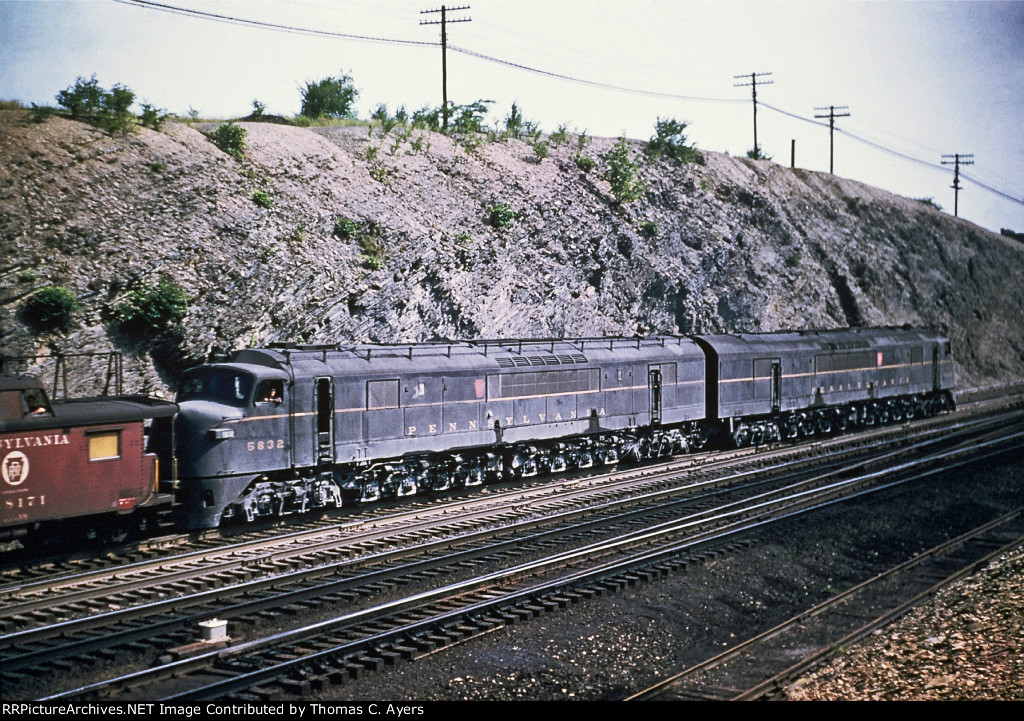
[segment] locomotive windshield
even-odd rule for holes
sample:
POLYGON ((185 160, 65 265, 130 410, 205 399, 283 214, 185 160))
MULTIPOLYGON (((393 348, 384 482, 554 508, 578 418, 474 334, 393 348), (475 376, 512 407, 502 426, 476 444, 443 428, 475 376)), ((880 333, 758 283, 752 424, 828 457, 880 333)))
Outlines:
POLYGON ((187 374, 182 382, 177 399, 179 402, 190 400, 210 400, 237 406, 246 406, 253 387, 253 378, 249 374, 226 368, 207 367, 197 369, 187 374))

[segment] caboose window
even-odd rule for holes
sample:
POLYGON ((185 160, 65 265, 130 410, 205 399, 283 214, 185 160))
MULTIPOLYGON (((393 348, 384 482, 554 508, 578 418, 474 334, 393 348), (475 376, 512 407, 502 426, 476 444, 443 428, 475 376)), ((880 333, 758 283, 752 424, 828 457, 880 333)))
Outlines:
POLYGON ((121 454, 120 449, 120 430, 88 433, 89 460, 94 461, 114 459, 119 458, 121 454))

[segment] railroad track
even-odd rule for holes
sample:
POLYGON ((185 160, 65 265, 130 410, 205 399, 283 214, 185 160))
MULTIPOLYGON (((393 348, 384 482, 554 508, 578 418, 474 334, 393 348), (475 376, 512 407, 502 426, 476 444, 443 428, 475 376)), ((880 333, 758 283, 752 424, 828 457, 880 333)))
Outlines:
POLYGON ((1024 543, 1024 509, 1017 509, 956 538, 928 549, 911 559, 845 591, 767 631, 745 641, 716 656, 682 671, 627 698, 632 701, 721 700, 757 700, 776 696, 788 685, 878 629, 890 623, 987 562, 1024 543))
MULTIPOLYGON (((709 495, 713 487, 739 486, 739 492, 746 494, 750 476, 788 469, 795 473, 805 461, 788 459, 793 453, 786 449, 772 467, 762 467, 769 457, 758 457, 755 469, 741 469, 723 477, 714 470, 733 461, 719 461, 701 466, 699 460, 638 469, 623 474, 559 483, 540 489, 510 491, 495 498, 475 497, 458 507, 451 503, 425 512, 397 514, 369 523, 340 525, 258 539, 121 566, 1 587, 0 629, 8 633, 0 639, 0 646, 21 644, 46 632, 32 630, 44 626, 52 636, 65 636, 71 631, 102 625, 116 615, 124 619, 164 610, 174 599, 190 593, 204 603, 230 596, 234 587, 273 587, 275 581, 252 582, 256 577, 277 578, 296 571, 304 580, 337 573, 336 569, 357 557, 377 557, 382 549, 391 549, 390 556, 400 558, 395 548, 429 547, 431 542, 474 542, 489 534, 474 535, 474 528, 527 529, 529 518, 541 523, 565 522, 587 514, 609 513, 633 505, 643 505, 648 516, 652 515, 651 505, 682 494, 691 503, 718 501, 720 494, 709 495), (139 607, 114 614, 110 610, 125 606, 139 607), (681 482, 679 477, 689 471, 690 476, 681 482), (695 462, 701 471, 694 475, 695 462)), ((815 457, 815 466, 831 456, 831 464, 840 465, 854 463, 847 449, 838 449, 815 457)), ((971 422, 968 427, 1003 422, 998 419, 971 422)))
MULTIPOLYGON (((267 682, 278 692, 301 692, 401 658, 431 651, 445 638, 456 640, 486 632, 521 617, 528 617, 540 609, 557 608, 618 585, 627 585, 693 561, 691 555, 710 545, 717 547, 766 523, 775 523, 846 496, 857 487, 880 484, 881 471, 863 472, 853 478, 840 479, 836 470, 793 481, 788 491, 760 492, 744 501, 736 501, 658 524, 646 523, 643 529, 509 566, 500 572, 468 577, 431 590, 393 598, 338 617, 184 658, 168 659, 158 667, 71 691, 71 697, 114 691, 125 693, 145 682, 148 695, 178 693, 162 679, 188 674, 190 686, 206 675, 231 676, 231 683, 222 680, 198 693, 221 695, 227 693, 251 694, 252 687, 259 689, 251 698, 265 698, 267 682), (273 662, 286 655, 291 665, 273 662), (330 667, 318 675, 317 666, 330 667)), ((395 579, 361 579, 347 590, 306 589, 307 599, 276 598, 277 607, 290 608, 311 598, 324 598, 351 605, 347 594, 395 579)), ((972 437, 962 439, 963 449, 951 448, 952 440, 942 439, 945 449, 928 452, 928 463, 948 463, 951 456, 993 441, 979 440, 978 432, 991 433, 977 427, 972 437)), ((474 566, 484 556, 511 552, 507 544, 504 549, 480 547, 462 551, 471 555, 445 559, 446 564, 474 566)), ((401 574, 451 574, 437 567, 409 565, 401 574)), ((560 532, 579 535, 584 531, 568 526, 560 532)), ((525 545, 522 538, 509 541, 514 545, 525 545)), ((899 472, 911 473, 909 462, 899 472)))

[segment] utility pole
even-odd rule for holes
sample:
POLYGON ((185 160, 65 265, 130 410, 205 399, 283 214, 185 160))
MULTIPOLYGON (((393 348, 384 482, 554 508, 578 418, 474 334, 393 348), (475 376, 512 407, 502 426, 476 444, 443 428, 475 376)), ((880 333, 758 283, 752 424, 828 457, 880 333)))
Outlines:
POLYGON ((461 18, 447 19, 447 11, 454 12, 471 9, 467 6, 448 8, 443 5, 438 9, 421 11, 420 15, 427 14, 440 13, 440 20, 421 20, 419 25, 441 25, 442 67, 442 79, 443 101, 442 109, 443 127, 446 131, 448 124, 447 66, 446 61, 446 53, 447 41, 446 26, 448 22, 470 22, 471 18, 461 18))
MULTIPOLYGON (((754 141, 754 152, 757 159, 762 156, 757 138, 757 97, 756 90, 759 77, 765 77, 771 75, 771 71, 766 73, 749 73, 750 82, 734 83, 734 87, 744 87, 748 85, 752 87, 753 113, 754 141)), ((760 84, 772 84, 774 80, 762 80, 760 84)), ((748 75, 735 75, 734 79, 746 78, 748 75)))
POLYGON ((954 165, 954 179, 952 187, 955 191, 954 210, 954 216, 958 218, 958 197, 959 191, 962 187, 959 182, 959 171, 961 165, 974 165, 973 154, 963 154, 957 153, 955 154, 944 154, 941 161, 943 165, 954 165))
POLYGON ((849 117, 850 113, 836 113, 836 110, 847 110, 849 106, 830 106, 824 107, 818 107, 814 110, 828 110, 828 115, 814 115, 815 118, 829 118, 830 140, 830 174, 834 174, 834 121, 836 117, 849 117))

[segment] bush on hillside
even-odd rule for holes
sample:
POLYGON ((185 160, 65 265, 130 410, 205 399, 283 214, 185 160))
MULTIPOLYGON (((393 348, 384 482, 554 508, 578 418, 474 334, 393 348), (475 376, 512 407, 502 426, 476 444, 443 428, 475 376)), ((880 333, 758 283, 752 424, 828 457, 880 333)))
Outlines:
POLYGON ((24 322, 32 328, 36 333, 67 328, 70 324, 71 315, 79 308, 78 299, 72 291, 62 286, 45 286, 32 294, 27 300, 21 310, 21 316, 24 322))
POLYGON ((137 283, 130 287, 126 298, 110 312, 110 319, 122 332, 134 336, 158 335, 183 319, 187 312, 191 299, 183 289, 175 283, 162 277, 157 283, 137 283))
POLYGON ((245 147, 245 138, 248 132, 243 128, 231 121, 218 127, 214 132, 209 135, 214 144, 223 151, 239 159, 243 158, 245 147))
POLYGON ((321 118, 325 117, 342 118, 350 118, 355 117, 353 105, 359 93, 354 86, 352 78, 345 73, 340 76, 325 78, 315 83, 307 82, 306 87, 302 91, 302 105, 300 115, 310 118, 321 118))
POLYGON ((83 121, 112 132, 127 131, 132 125, 135 117, 129 112, 135 98, 134 92, 119 83, 107 90, 100 86, 95 74, 88 80, 78 77, 74 85, 59 92, 56 96, 57 103, 71 113, 71 119, 83 121))

